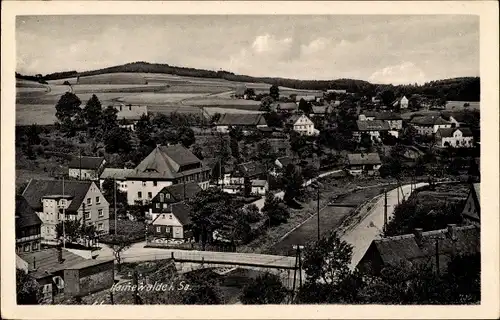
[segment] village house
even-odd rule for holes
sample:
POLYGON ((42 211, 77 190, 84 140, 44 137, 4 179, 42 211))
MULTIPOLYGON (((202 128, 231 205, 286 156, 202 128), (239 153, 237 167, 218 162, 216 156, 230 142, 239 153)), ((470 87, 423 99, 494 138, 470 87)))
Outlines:
POLYGON ((67 181, 55 180, 39 180, 31 179, 22 195, 28 203, 35 211, 42 222, 41 232, 42 238, 42 243, 47 243, 51 244, 58 242, 56 228, 57 224, 63 221, 63 212, 64 210, 66 220, 80 220, 88 225, 93 225, 98 233, 106 235, 109 231, 109 204, 95 183, 91 181, 77 181, 73 180, 67 181))
POLYGON ((438 129, 435 136, 436 142, 438 146, 443 148, 447 147, 460 148, 471 148, 474 146, 473 139, 474 141, 472 131, 468 128, 460 127, 458 128, 442 128, 438 129))
POLYGON ((325 92, 328 94, 330 93, 341 94, 347 94, 347 90, 337 89, 329 89, 325 92))
POLYGON ((16 267, 23 270, 33 277, 40 286, 42 295, 42 303, 55 303, 65 298, 86 296, 91 293, 111 288, 114 283, 114 259, 86 259, 63 248, 62 247, 45 249, 40 251, 27 253, 19 253, 16 260, 16 267))
POLYGON ((290 117, 287 121, 287 125, 293 129, 295 131, 302 135, 309 136, 315 136, 319 135, 319 130, 318 130, 314 128, 314 124, 306 115, 302 114, 303 115, 295 114, 290 117))
POLYGON ((461 214, 465 221, 470 224, 474 225, 478 227, 480 226, 480 183, 473 183, 471 186, 470 191, 468 196, 461 214))
POLYGON ((317 101, 317 98, 321 98, 314 95, 297 95, 296 98, 296 104, 298 105, 301 99, 305 100, 307 102, 313 102, 317 101))
POLYGON ((41 244, 41 228, 42 222, 34 210, 28 203, 23 196, 18 195, 16 196, 15 211, 15 225, 16 247, 16 253, 27 252, 31 252, 40 250, 41 244))
POLYGON ((448 225, 447 229, 436 230, 424 232, 420 229, 415 229, 415 233, 377 239, 373 240, 357 267, 362 273, 376 275, 380 274, 381 270, 388 266, 397 267, 404 263, 411 266, 427 265, 441 272, 446 272, 449 262, 454 256, 475 254, 480 252, 480 236, 479 229, 475 226, 468 226, 458 227, 455 225, 448 225))
POLYGON ((188 239, 192 237, 191 227, 190 210, 189 206, 182 202, 180 203, 175 203, 167 205, 167 208, 163 208, 159 210, 151 211, 151 216, 152 222, 148 226, 148 235, 152 236, 155 239, 161 238, 164 239, 188 239))
POLYGON ((439 116, 419 116, 411 119, 410 123, 416 130, 420 135, 428 135, 426 136, 432 135, 436 133, 438 129, 445 128, 451 128, 452 124, 439 116))
POLYGON ((254 180, 263 180, 267 178, 267 172, 265 166, 261 163, 254 161, 249 161, 251 162, 242 163, 235 166, 229 180, 229 184, 224 184, 224 191, 230 193, 234 193, 243 192, 245 187, 245 183, 249 183, 251 185, 254 180))
POLYGON ((381 133, 385 132, 389 133, 390 129, 388 123, 385 121, 379 120, 365 121, 357 120, 356 122, 357 126, 357 130, 353 132, 353 136, 359 140, 357 141, 361 141, 362 134, 368 134, 373 142, 381 142, 381 133))
POLYGON ((117 168, 105 168, 101 174, 99 179, 100 183, 100 187, 102 191, 104 181, 107 179, 110 179, 115 181, 117 186, 116 187, 117 190, 123 192, 127 192, 127 181, 126 177, 134 172, 134 169, 129 169, 123 168, 125 169, 117 168))
POLYGON ((382 164, 378 153, 372 153, 364 154, 358 153, 356 154, 348 154, 347 170, 350 174, 354 176, 364 174, 371 175, 375 175, 378 171, 382 164))
POLYGON ((403 121, 400 115, 396 113, 390 112, 374 112, 368 111, 363 113, 358 116, 358 120, 363 121, 371 121, 378 120, 383 121, 387 123, 389 127, 389 133, 397 138, 399 135, 399 131, 402 130, 403 121))
POLYGON ((460 127, 467 126, 467 116, 465 113, 459 112, 442 112, 441 115, 445 120, 449 121, 452 125, 452 127, 456 128, 460 127))
POLYGON ((79 156, 72 159, 68 165, 69 171, 69 177, 74 178, 80 180, 98 180, 101 173, 104 168, 106 162, 104 158, 102 157, 79 156))
POLYGON ((327 105, 325 106, 312 106, 312 112, 309 116, 311 117, 315 116, 320 117, 324 117, 329 111, 329 106, 327 105))
POLYGON ((246 114, 248 113, 224 113, 216 123, 216 128, 217 132, 225 133, 229 133, 230 127, 240 127, 245 134, 260 127, 267 127, 267 123, 262 113, 246 114))
POLYGON ((197 182, 202 189, 206 189, 209 185, 210 167, 208 167, 189 150, 181 145, 162 146, 158 145, 127 177, 127 201, 129 205, 149 203, 157 193, 165 187, 172 185, 193 182, 197 182))
POLYGON ((395 107, 399 106, 400 109, 407 109, 409 104, 409 100, 405 97, 407 96, 403 96, 402 98, 397 100, 393 102, 393 107, 395 107))
POLYGON ((187 183, 173 185, 166 187, 159 191, 157 195, 152 199, 150 207, 150 212, 146 216, 146 220, 153 220, 153 213, 158 213, 165 212, 162 210, 170 210, 169 207, 170 205, 186 201, 196 196, 203 189, 195 182, 191 182, 187 183))
POLYGON ((268 191, 269 187, 267 180, 252 180, 251 183, 251 192, 252 194, 261 195, 266 195, 267 191, 268 191))
POLYGON ((147 105, 135 105, 123 103, 120 103, 113 106, 117 111, 117 118, 119 127, 131 130, 131 131, 135 131, 135 126, 140 119, 144 115, 148 115, 147 105))

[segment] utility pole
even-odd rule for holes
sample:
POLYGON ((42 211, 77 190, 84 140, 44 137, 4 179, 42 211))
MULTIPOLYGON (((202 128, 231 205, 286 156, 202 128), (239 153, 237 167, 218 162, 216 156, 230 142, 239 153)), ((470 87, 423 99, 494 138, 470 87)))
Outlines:
POLYGON ((387 191, 388 190, 384 189, 384 225, 383 229, 384 233, 384 237, 385 237, 387 230, 387 191))
MULTIPOLYGON (((65 248, 66 239, 65 228, 65 201, 63 205, 62 212, 63 210, 62 218, 63 236, 63 247, 65 248)), ((62 182, 62 198, 65 199, 65 190, 64 179, 64 175, 63 173, 62 182)))
POLYGON ((317 189, 317 233, 318 243, 320 240, 320 189, 318 184, 317 189))
POLYGON ((115 237, 117 234, 117 211, 116 194, 116 179, 115 177, 113 181, 114 183, 114 213, 115 231, 115 237))
POLYGON ((79 149, 79 180, 82 180, 82 163, 81 165, 82 158, 81 153, 81 149, 79 149))
POLYGON ((134 297, 134 304, 140 304, 138 292, 138 275, 137 270, 134 270, 133 275, 133 279, 134 297))
POLYGON ((439 238, 436 237, 435 240, 435 251, 436 267, 436 271, 438 278, 440 275, 439 256, 439 238))
POLYGON ((294 277, 293 281, 292 292, 291 294, 292 298, 291 300, 293 301, 296 286, 297 270, 298 268, 299 274, 299 287, 302 286, 302 272, 301 249, 304 247, 300 245, 294 245, 293 247, 296 251, 296 255, 294 271, 294 277))

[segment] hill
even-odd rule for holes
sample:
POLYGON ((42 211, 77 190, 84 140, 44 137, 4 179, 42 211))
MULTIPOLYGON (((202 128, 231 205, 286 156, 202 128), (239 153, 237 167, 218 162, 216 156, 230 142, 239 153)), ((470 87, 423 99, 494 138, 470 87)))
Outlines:
POLYGON ((26 76, 16 73, 16 78, 31 80, 36 80, 40 82, 77 77, 82 77, 118 73, 144 73, 167 74, 185 77, 221 79, 235 82, 275 84, 282 87, 286 87, 294 89, 313 90, 341 89, 371 97, 378 92, 389 89, 393 91, 396 96, 417 94, 436 97, 442 97, 447 100, 470 101, 480 101, 480 77, 464 77, 434 81, 429 82, 422 85, 383 85, 373 84, 366 81, 353 79, 321 80, 304 80, 270 77, 255 77, 235 74, 227 71, 218 71, 172 66, 164 64, 141 62, 134 62, 122 65, 82 72, 72 71, 51 73, 44 76, 26 76))

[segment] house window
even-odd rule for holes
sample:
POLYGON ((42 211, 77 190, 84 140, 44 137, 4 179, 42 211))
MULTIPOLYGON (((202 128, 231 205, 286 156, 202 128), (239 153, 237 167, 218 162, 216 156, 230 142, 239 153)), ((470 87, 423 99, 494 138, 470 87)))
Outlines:
POLYGON ((100 218, 104 217, 103 210, 104 209, 99 209, 98 212, 98 217, 100 218))
POLYGON ((143 187, 147 186, 146 185, 146 181, 143 181, 142 184, 143 187))
POLYGON ((157 234, 158 233, 161 233, 161 228, 159 225, 156 229, 157 234))
POLYGON ((153 181, 153 186, 157 187, 155 186, 157 186, 157 181, 153 181))
POLYGON ((141 199, 142 197, 142 192, 138 192, 138 198, 141 199))
POLYGON ((103 223, 99 223, 98 226, 98 228, 96 228, 100 231, 103 231, 104 229, 104 224, 103 223))
POLYGON ((38 242, 33 242, 32 245, 32 249, 33 251, 38 250, 38 242))
POLYGON ((172 219, 172 215, 169 215, 169 219, 172 219))
POLYGON ((159 209, 160 207, 160 203, 156 203, 156 208, 159 209))
POLYGON ((85 212, 84 217, 86 219, 90 219, 91 217, 91 216, 90 212, 85 212))
POLYGON ((100 204, 100 198, 98 195, 96 198, 96 204, 100 204))
POLYGON ((148 198, 151 199, 152 199, 152 192, 148 192, 148 198))
POLYGON ((25 244, 24 247, 24 252, 29 252, 31 247, 30 244, 25 244))
POLYGON ((164 202, 164 194, 162 193, 160 193, 160 202, 164 202))
POLYGON ((87 198, 87 202, 86 200, 87 204, 87 205, 91 205, 92 203, 92 199, 91 198, 87 198))
POLYGON ((166 199, 170 199, 171 198, 169 193, 165 194, 166 199))
POLYGON ((166 204, 165 202, 163 205, 163 209, 164 207, 166 209, 168 206, 167 202, 166 204))

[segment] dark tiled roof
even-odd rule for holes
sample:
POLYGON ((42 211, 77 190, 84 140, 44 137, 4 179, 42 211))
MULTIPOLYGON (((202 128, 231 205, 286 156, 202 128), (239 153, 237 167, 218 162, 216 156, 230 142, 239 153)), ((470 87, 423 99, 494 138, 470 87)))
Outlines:
POLYGON ((184 174, 190 174, 210 169, 203 167, 203 163, 189 150, 181 145, 174 145, 172 146, 158 146, 143 160, 141 162, 128 177, 133 178, 157 178, 172 179, 180 177, 184 174), (195 165, 198 163, 199 167, 184 171, 180 171, 182 166, 195 165))
POLYGON ((366 116, 364 117, 372 117, 376 119, 377 120, 402 120, 402 118, 399 114, 392 112, 379 112, 371 111, 367 111, 363 113, 360 113, 366 116))
MULTIPOLYGON (((182 225, 187 225, 191 223, 190 215, 191 209, 189 206, 182 202, 180 203, 176 203, 169 206, 169 210, 170 209, 172 214, 177 218, 182 225)), ((168 222, 167 220, 163 221, 162 217, 161 219, 162 214, 167 214, 171 212, 166 212, 160 214, 153 220, 152 225, 165 225, 166 222, 168 226, 168 222)))
POLYGON ((363 121, 357 120, 357 125, 358 131, 377 131, 388 130, 390 129, 388 123, 385 121, 377 120, 367 121, 363 121))
MULTIPOLYGON (((32 179, 22 194, 32 208, 39 212, 42 208, 41 200, 44 196, 57 195, 62 195, 62 191, 63 185, 62 180, 38 180, 32 179)), ((67 209, 68 212, 73 212, 77 211, 81 204, 92 183, 91 181, 64 180, 64 195, 69 195, 73 197, 73 199, 67 209)))
POLYGON ((15 216, 16 214, 15 225, 16 229, 33 226, 40 225, 42 224, 42 222, 32 207, 28 203, 24 197, 16 194, 16 199, 15 216))
POLYGON ((402 261, 417 262, 421 262, 425 263, 434 258, 436 251, 435 244, 438 237, 438 246, 441 260, 442 256, 449 256, 453 254, 473 254, 480 251, 480 235, 479 228, 472 226, 466 226, 462 227, 455 227, 456 240, 452 240, 448 229, 435 230, 426 232, 422 232, 422 239, 419 244, 414 234, 410 234, 373 240, 372 244, 377 250, 385 265, 397 265, 402 261))
POLYGON ((465 137, 472 137, 472 131, 468 128, 464 128, 461 127, 457 128, 439 128, 437 131, 438 134, 442 137, 452 137, 454 133, 454 132, 458 130, 462 132, 462 136, 465 137))
POLYGON ((425 125, 429 126, 438 125, 449 124, 451 123, 438 116, 420 116, 418 117, 414 117, 411 121, 411 123, 418 125, 425 125))
POLYGON ((266 125, 266 121, 261 113, 252 114, 238 113, 240 114, 224 113, 221 117, 217 123, 217 125, 222 126, 249 126, 266 125))
POLYGON ((193 198, 196 194, 202 190, 198 183, 194 182, 190 182, 185 184, 176 184, 163 188, 152 200, 152 202, 160 202, 160 198, 159 194, 162 193, 164 194, 167 193, 171 194, 174 199, 170 199, 174 201, 164 201, 167 202, 179 202, 185 200, 183 199, 188 199, 193 198))
POLYGON ((240 164, 238 167, 239 171, 246 177, 252 177, 267 173, 264 165, 260 163, 253 161, 252 162, 248 162, 240 164))
POLYGON ((277 110, 294 110, 298 109, 298 107, 296 103, 292 102, 288 102, 284 103, 285 102, 279 102, 281 103, 277 103, 276 106, 277 110))
POLYGON ((348 154, 348 161, 350 165, 356 165, 375 164, 381 164, 381 161, 378 153, 370 153, 368 154, 348 154))
POLYGON ((101 174, 99 179, 104 179, 108 178, 111 179, 123 180, 129 175, 134 173, 134 169, 130 169, 112 168, 105 168, 101 174))
POLYGON ((90 169, 94 170, 98 169, 101 165, 103 163, 104 159, 103 157, 96 157, 82 156, 81 158, 79 157, 74 157, 70 162, 68 166, 70 168, 75 168, 90 169))
POLYGON ((328 106, 312 106, 313 113, 316 114, 325 114, 328 110, 328 106))
POLYGON ((58 261, 58 248, 51 248, 40 251, 28 253, 18 253, 19 257, 28 263, 28 269, 35 278, 42 278, 82 262, 86 261, 86 259, 82 257, 72 253, 68 250, 62 249, 63 264, 58 261), (33 264, 35 262, 35 270, 33 264))

